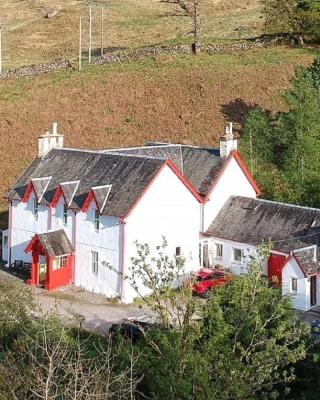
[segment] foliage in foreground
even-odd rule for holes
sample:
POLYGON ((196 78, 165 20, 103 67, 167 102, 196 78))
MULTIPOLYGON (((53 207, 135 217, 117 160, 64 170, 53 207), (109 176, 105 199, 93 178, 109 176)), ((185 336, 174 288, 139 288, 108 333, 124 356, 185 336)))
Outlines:
POLYGON ((109 339, 94 335, 65 326, 55 315, 41 315, 39 310, 35 310, 31 291, 18 284, 5 280, 0 282, 0 398, 4 400, 82 400, 93 399, 97 400, 134 399, 137 381, 133 375, 134 361, 131 357, 127 367, 121 365, 119 354, 121 346, 111 346, 109 339))
POLYGON ((273 199, 306 205, 313 207, 319 207, 320 201, 320 194, 319 190, 320 182, 320 133, 319 129, 320 123, 320 60, 318 59, 308 68, 298 68, 292 83, 293 87, 285 93, 284 98, 288 111, 278 113, 272 116, 269 112, 259 109, 252 110, 245 123, 243 135, 241 139, 241 152, 261 186, 266 197, 273 199))
MULTIPOLYGON (((185 400, 198 399, 238 399, 277 398, 288 386, 294 377, 293 369, 295 364, 306 356, 305 337, 308 330, 306 326, 298 321, 288 299, 282 297, 280 290, 269 287, 267 280, 262 275, 263 251, 256 260, 252 259, 247 275, 238 277, 223 287, 215 289, 207 303, 200 301, 192 296, 190 285, 184 286, 179 294, 172 295, 172 285, 180 276, 180 267, 173 262, 164 286, 154 285, 154 293, 146 299, 159 319, 165 321, 165 325, 158 325, 148 332, 134 348, 134 353, 139 354, 137 362, 138 373, 144 376, 139 386, 141 392, 153 399, 178 399, 185 400)), ((155 272, 150 272, 151 258, 149 245, 141 245, 139 249, 139 255, 134 261, 136 268, 151 287, 155 272)), ((157 259, 155 271, 162 270, 163 256, 157 259)))

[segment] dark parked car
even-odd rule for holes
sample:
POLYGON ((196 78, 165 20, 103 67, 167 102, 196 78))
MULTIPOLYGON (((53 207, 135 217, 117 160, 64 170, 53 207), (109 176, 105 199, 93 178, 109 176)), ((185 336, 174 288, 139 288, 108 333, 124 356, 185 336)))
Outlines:
POLYGON ((123 337, 133 340, 131 341, 136 341, 142 338, 156 323, 153 319, 147 316, 140 316, 140 317, 124 319, 122 322, 118 323, 112 324, 110 328, 109 333, 113 336, 120 333, 123 337))
POLYGON ((311 327, 311 334, 313 338, 317 339, 317 341, 320 341, 320 320, 314 320, 310 323, 311 327))

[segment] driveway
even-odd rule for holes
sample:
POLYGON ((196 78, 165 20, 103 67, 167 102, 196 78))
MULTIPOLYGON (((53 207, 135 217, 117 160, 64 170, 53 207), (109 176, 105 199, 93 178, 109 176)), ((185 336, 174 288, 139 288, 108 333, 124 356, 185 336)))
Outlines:
MULTIPOLYGON (((149 314, 148 310, 144 309, 136 304, 124 304, 109 300, 102 295, 91 293, 82 289, 72 286, 60 289, 49 292, 43 289, 37 288, 32 288, 35 296, 35 301, 44 314, 52 311, 58 314, 63 320, 81 325, 83 328, 96 331, 100 333, 106 333, 113 322, 118 322, 124 318, 133 317, 137 317, 142 315, 149 314)), ((17 284, 26 285, 20 279, 0 269, 0 279, 10 279, 15 280, 17 284)))

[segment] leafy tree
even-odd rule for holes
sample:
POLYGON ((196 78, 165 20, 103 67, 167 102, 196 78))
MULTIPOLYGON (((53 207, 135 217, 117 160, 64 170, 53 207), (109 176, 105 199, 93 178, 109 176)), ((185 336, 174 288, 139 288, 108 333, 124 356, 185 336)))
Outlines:
POLYGON ((320 39, 320 4, 318 0, 300 0, 297 7, 298 9, 298 14, 300 19, 301 29, 305 36, 310 39, 315 41, 320 39))
POLYGON ((99 400, 128 399, 133 400, 136 395, 136 386, 139 381, 136 377, 134 369, 134 360, 130 355, 127 366, 120 369, 118 365, 122 356, 121 342, 118 346, 111 346, 108 340, 67 326, 56 316, 52 314, 44 315, 35 306, 33 294, 30 289, 9 279, 1 279, 0 284, 0 398, 4 400, 81 400, 94 399, 99 400))
POLYGON ((245 123, 241 143, 240 150, 262 189, 266 197, 277 200, 301 204, 310 206, 319 207, 320 201, 319 185, 320 157, 320 61, 316 60, 309 68, 298 68, 292 82, 292 88, 284 93, 284 100, 288 111, 278 113, 273 116, 258 108, 249 114, 245 123))
POLYGON ((314 87, 318 90, 320 90, 320 59, 318 58, 316 59, 315 59, 312 65, 306 69, 306 72, 309 76, 314 87))
POLYGON ((318 189, 320 181, 319 173, 320 169, 320 134, 319 130, 320 122, 320 91, 314 86, 318 84, 312 80, 313 69, 306 70, 301 68, 297 70, 293 83, 293 88, 285 94, 285 99, 290 111, 279 114, 279 133, 282 138, 285 145, 283 168, 283 174, 286 187, 284 192, 284 196, 288 201, 313 206, 319 206, 320 202, 320 195, 318 189))
POLYGON ((300 26, 297 11, 297 0, 262 0, 263 6, 263 12, 265 19, 265 23, 266 33, 275 34, 289 33, 293 33, 300 32, 300 26))
POLYGON ((135 268, 139 269, 150 289, 154 284, 156 297, 163 295, 162 306, 153 306, 148 297, 147 302, 159 319, 165 321, 165 325, 157 325, 146 333, 133 349, 134 353, 139 355, 137 362, 138 371, 143 377, 139 387, 143 394, 153 399, 208 400, 275 398, 279 395, 276 385, 282 383, 285 388, 294 377, 293 368, 296 362, 305 357, 305 344, 303 338, 307 331, 306 326, 298 321, 292 309, 289 299, 282 297, 280 290, 269 287, 267 280, 262 275, 262 267, 268 248, 251 261, 248 275, 236 277, 231 283, 214 290, 208 302, 196 301, 187 285, 181 296, 179 291, 175 293, 176 300, 167 302, 168 297, 173 300, 172 286, 181 275, 175 276, 171 267, 162 269, 164 263, 162 254, 154 259, 154 265, 149 265, 149 246, 139 247, 139 262, 135 262, 135 268), (170 304, 179 305, 176 310, 188 315, 183 324, 179 324, 180 319, 172 320, 173 310, 170 304), (164 282, 163 292, 158 280, 154 280, 153 270, 155 265, 164 282), (183 305, 195 303, 192 308, 183 305), (162 260, 159 265, 158 259, 162 260))
POLYGON ((315 41, 320 38, 320 10, 319 1, 315 0, 262 0, 263 6, 263 12, 265 19, 265 27, 266 33, 273 34, 289 34, 298 36, 300 43, 303 43, 303 37, 315 41))
POLYGON ((30 325, 33 313, 37 311, 32 293, 30 289, 26 287, 22 289, 20 285, 11 279, 1 279, 0 282, 0 354, 4 353, 7 349, 11 347, 13 342, 20 334, 24 326, 30 325))
POLYGON ((272 117, 269 113, 260 108, 256 108, 249 113, 245 121, 240 143, 240 151, 247 163, 252 173, 259 184, 263 189, 264 196, 272 198, 276 187, 277 187, 276 183, 280 181, 280 179, 276 164, 277 159, 276 155, 278 151, 276 144, 277 142, 277 137, 275 134, 275 130, 272 117))
POLYGON ((293 368, 294 364, 305 357, 305 341, 300 339, 308 332, 308 328, 297 320, 288 298, 282 297, 281 290, 269 286, 267 279, 263 277, 262 270, 263 260, 268 253, 268 248, 262 250, 259 256, 251 261, 248 274, 233 281, 229 287, 224 287, 212 296, 205 310, 203 325, 202 349, 207 353, 207 357, 219 373, 219 379, 214 383, 219 385, 221 399, 241 399, 274 398, 279 396, 276 384, 281 383, 285 386, 294 379, 293 368))

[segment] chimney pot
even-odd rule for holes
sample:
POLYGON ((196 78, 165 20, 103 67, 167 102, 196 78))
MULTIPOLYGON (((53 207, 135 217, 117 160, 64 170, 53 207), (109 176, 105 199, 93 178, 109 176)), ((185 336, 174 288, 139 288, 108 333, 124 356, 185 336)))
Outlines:
POLYGON ((53 135, 57 135, 58 133, 58 125, 55 121, 53 124, 52 133, 53 135))
POLYGON ((63 148, 64 144, 64 135, 58 133, 58 125, 57 123, 53 123, 52 129, 52 133, 48 130, 46 130, 44 134, 39 136, 38 143, 38 157, 39 157, 43 158, 51 149, 58 148, 63 148))
POLYGON ((226 127, 225 131, 225 135, 220 138, 220 157, 222 158, 226 158, 229 156, 232 151, 237 150, 238 146, 238 142, 233 133, 233 124, 231 121, 226 127))

